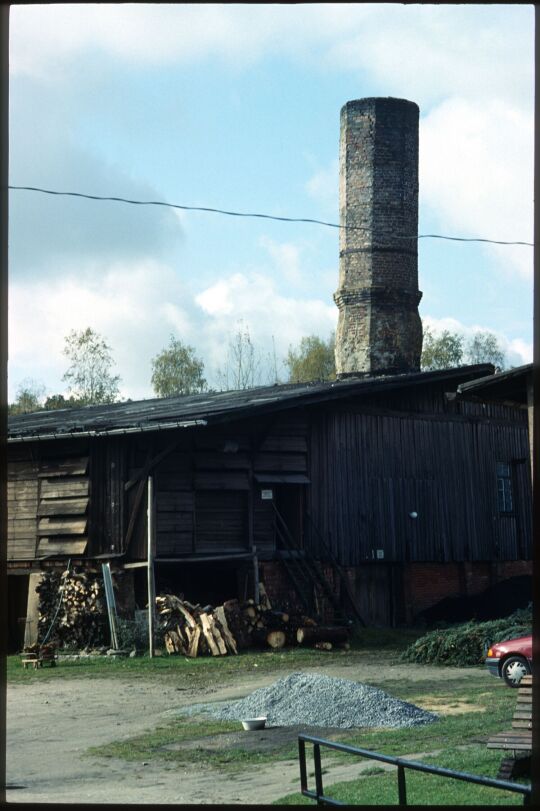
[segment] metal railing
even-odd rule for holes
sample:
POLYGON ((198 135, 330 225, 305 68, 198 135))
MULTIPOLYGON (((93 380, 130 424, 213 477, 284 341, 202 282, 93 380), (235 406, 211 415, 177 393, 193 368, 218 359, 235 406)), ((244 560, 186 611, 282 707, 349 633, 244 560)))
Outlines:
POLYGON ((523 794, 523 805, 529 805, 532 787, 507 781, 452 770, 419 762, 391 756, 365 749, 338 743, 300 733, 298 737, 301 791, 302 795, 316 801, 318 805, 343 806, 348 805, 324 794, 321 761, 321 747, 332 749, 354 755, 386 763, 397 767, 398 805, 407 806, 406 769, 422 772, 506 791, 523 794), (315 791, 309 790, 307 780, 306 743, 313 743, 315 791))

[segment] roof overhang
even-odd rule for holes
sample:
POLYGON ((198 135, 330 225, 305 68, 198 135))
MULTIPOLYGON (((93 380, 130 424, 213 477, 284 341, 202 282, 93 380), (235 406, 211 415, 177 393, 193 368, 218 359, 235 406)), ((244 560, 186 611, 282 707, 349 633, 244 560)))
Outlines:
POLYGON ((464 399, 470 397, 488 401, 521 405, 528 405, 528 392, 532 385, 533 365, 532 363, 503 372, 487 376, 471 381, 460 384, 457 389, 458 396, 464 399))

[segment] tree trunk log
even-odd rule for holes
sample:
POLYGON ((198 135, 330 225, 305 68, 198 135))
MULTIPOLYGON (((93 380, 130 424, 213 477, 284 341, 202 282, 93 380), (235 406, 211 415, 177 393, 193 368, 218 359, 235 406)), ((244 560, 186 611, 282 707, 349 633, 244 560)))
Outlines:
POLYGON ((341 627, 317 626, 319 627, 302 627, 297 630, 297 640, 299 644, 313 644, 317 642, 329 642, 336 643, 349 641, 349 632, 347 628, 341 627))
POLYGON ((283 631, 277 630, 273 630, 268 633, 266 637, 266 641, 269 647, 275 649, 284 648, 286 641, 286 635, 283 631))

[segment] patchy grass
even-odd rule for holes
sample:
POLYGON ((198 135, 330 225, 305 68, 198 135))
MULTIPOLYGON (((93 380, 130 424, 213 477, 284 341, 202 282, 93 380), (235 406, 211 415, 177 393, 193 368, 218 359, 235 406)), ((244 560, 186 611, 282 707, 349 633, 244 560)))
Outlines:
MULTIPOLYGON (((399 662, 400 651, 408 645, 415 632, 359 630, 354 633, 351 650, 323 652, 300 648, 277 651, 247 651, 237 656, 188 658, 175 656, 124 658, 100 657, 61 662, 56 668, 23 670, 19 657, 8 657, 8 680, 12 683, 54 682, 61 679, 110 678, 157 681, 201 694, 201 701, 207 688, 249 679, 250 674, 274 674, 276 679, 286 672, 314 667, 322 672, 333 665, 350 666, 350 678, 356 678, 356 666, 377 660, 378 668, 367 682, 383 689, 389 694, 439 713, 441 718, 433 724, 407 729, 361 729, 323 732, 312 730, 317 735, 388 754, 400 756, 418 753, 440 753, 431 758, 434 764, 495 777, 502 756, 502 752, 487 750, 485 742, 489 735, 508 726, 514 710, 516 695, 499 680, 463 677, 458 671, 453 678, 439 678, 432 667, 418 682, 417 666, 399 662), (386 666, 400 664, 400 677, 382 682, 376 677, 386 666)), ((254 766, 297 758, 297 731, 289 728, 266 729, 266 737, 242 733, 237 722, 219 721, 202 715, 195 717, 176 717, 146 733, 87 750, 86 756, 134 761, 160 761, 166 769, 180 764, 205 765, 223 772, 236 773, 254 766)), ((396 777, 373 761, 359 780, 332 784, 332 767, 351 763, 351 756, 323 750, 325 781, 331 789, 329 793, 347 804, 395 804, 397 800, 396 777)), ((521 797, 431 776, 407 773, 408 799, 413 804, 521 804, 521 797)), ((282 804, 311 804, 296 793, 283 798, 282 804)), ((313 766, 308 748, 308 772, 312 772, 313 766)))
POLYGON ((297 754, 296 738, 292 741, 284 741, 280 738, 276 745, 259 749, 251 734, 239 731, 240 724, 236 721, 226 721, 210 720, 202 718, 181 718, 159 726, 150 732, 104 745, 90 748, 84 755, 94 757, 117 758, 129 761, 146 761, 155 760, 172 763, 206 764, 221 770, 237 771, 246 766, 278 760, 295 758, 297 754))
POLYGON ((171 679, 176 683, 180 680, 187 688, 231 681, 239 674, 244 675, 250 671, 264 673, 295 669, 301 670, 305 667, 362 663, 376 651, 382 665, 399 663, 399 653, 421 635, 422 631, 417 629, 376 629, 355 627, 351 634, 351 650, 320 651, 309 648, 296 647, 278 650, 253 650, 243 651, 237 656, 218 657, 204 656, 192 659, 182 656, 161 655, 151 659, 146 655, 133 658, 121 658, 104 656, 86 657, 72 660, 60 658, 56 667, 46 666, 36 670, 22 668, 20 655, 7 656, 7 679, 10 684, 29 683, 36 680, 51 681, 67 678, 117 678, 142 679, 171 679))
MULTIPOLYGON (((19 655, 7 657, 7 679, 10 684, 29 683, 35 681, 54 681, 66 678, 105 678, 154 679, 158 677, 162 680, 169 679, 176 684, 181 683, 187 688, 195 688, 232 681, 239 675, 244 676, 250 672, 267 673, 317 666, 324 667, 333 664, 339 665, 360 663, 372 656, 373 643, 367 630, 363 629, 359 636, 353 636, 350 651, 336 650, 322 652, 309 648, 294 647, 283 650, 243 651, 237 656, 217 657, 203 656, 192 659, 182 656, 161 655, 151 659, 147 656, 121 658, 104 656, 86 657, 64 660, 61 656, 56 667, 45 666, 36 670, 32 668, 23 669, 19 655)), ((378 653, 382 667, 386 663, 397 663, 398 647, 388 647, 385 641, 383 650, 378 653)), ((404 641, 402 632, 389 631, 384 638, 404 641)), ((410 634, 406 639, 410 641, 410 634)))
MULTIPOLYGON (((391 685, 385 682, 384 690, 392 695, 422 707, 425 703, 431 705, 434 697, 440 700, 442 705, 458 701, 464 706, 470 705, 471 712, 440 714, 440 720, 431 724, 401 729, 366 729, 349 731, 342 741, 354 746, 366 748, 386 754, 400 756, 406 753, 429 752, 447 748, 449 744, 457 746, 486 740, 488 736, 507 727, 515 709, 515 693, 496 680, 489 690, 485 686, 473 687, 458 680, 438 685, 434 682, 430 685, 429 700, 425 702, 425 693, 420 692, 417 683, 404 681, 391 685)), ((349 762, 350 756, 329 750, 327 757, 349 762)))
MULTIPOLYGON (((486 762, 494 767, 490 776, 495 776, 502 755, 498 752, 486 754, 485 741, 489 735, 506 727, 514 711, 515 693, 496 680, 487 689, 485 684, 474 687, 459 679, 441 682, 430 681, 427 701, 417 682, 405 678, 383 685, 386 692, 420 706, 436 699, 443 706, 458 703, 461 710, 459 714, 441 714, 440 719, 432 724, 403 729, 361 729, 323 732, 319 727, 313 734, 386 754, 397 756, 441 751, 453 754, 463 745, 470 747, 467 756, 462 755, 459 768, 468 771, 473 762, 481 771, 486 762)), ((134 760, 158 760, 197 764, 205 762, 219 769, 236 770, 249 766, 297 758, 297 731, 284 728, 268 729, 259 737, 239 732, 239 723, 193 718, 184 716, 145 734, 90 750, 93 755, 134 760)), ((323 749, 325 763, 351 763, 351 755, 323 749)), ((310 734, 310 729, 306 727, 300 730, 310 734)), ((381 768, 374 763, 371 768, 377 770, 381 768)))

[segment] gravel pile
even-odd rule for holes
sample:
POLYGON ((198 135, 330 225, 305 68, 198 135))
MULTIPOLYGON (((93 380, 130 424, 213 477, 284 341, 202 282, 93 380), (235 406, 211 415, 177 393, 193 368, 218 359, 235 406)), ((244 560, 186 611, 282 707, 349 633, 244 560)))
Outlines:
POLYGON ((302 725, 341 728, 372 727, 409 727, 438 721, 438 716, 409 703, 390 696, 382 690, 349 680, 316 674, 295 673, 278 680, 268 687, 258 689, 244 699, 220 705, 200 705, 191 708, 191 712, 204 711, 217 719, 239 721, 267 715, 267 725, 284 726, 302 725))

